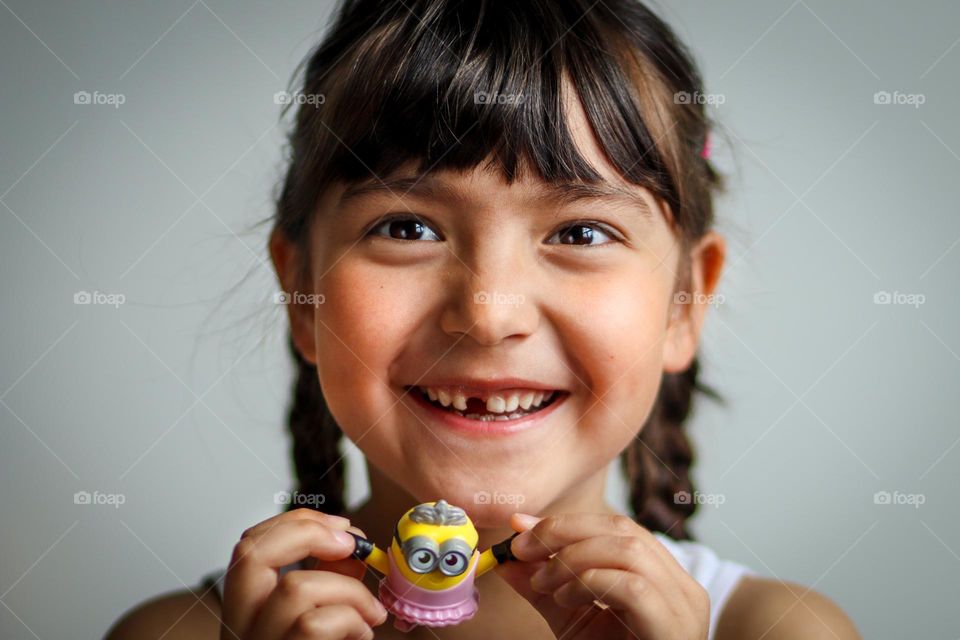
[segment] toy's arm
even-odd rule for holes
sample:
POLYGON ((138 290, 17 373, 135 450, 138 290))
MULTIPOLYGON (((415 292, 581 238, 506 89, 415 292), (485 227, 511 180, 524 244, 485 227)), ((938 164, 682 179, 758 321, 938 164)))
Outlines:
POLYGON ((356 542, 352 557, 363 561, 383 575, 386 576, 389 570, 389 560, 385 552, 367 539, 350 532, 356 542))
POLYGON ((481 554, 478 560, 478 564, 476 572, 477 578, 495 567, 508 561, 517 559, 513 554, 510 546, 512 541, 519 533, 519 531, 499 543, 495 544, 481 554))

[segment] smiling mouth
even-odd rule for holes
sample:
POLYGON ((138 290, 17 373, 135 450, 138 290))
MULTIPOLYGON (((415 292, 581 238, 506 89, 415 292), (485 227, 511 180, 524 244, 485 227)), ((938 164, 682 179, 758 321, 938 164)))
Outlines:
POLYGON ((418 386, 406 386, 405 389, 425 403, 440 410, 471 420, 475 420, 479 422, 487 422, 517 420, 540 412, 570 393, 563 391, 553 391, 543 392, 535 396, 532 401, 527 397, 519 402, 491 402, 475 397, 465 398, 465 402, 459 402, 460 408, 453 406, 455 401, 448 397, 431 393, 425 388, 418 386), (434 395, 436 399, 430 397, 434 395))

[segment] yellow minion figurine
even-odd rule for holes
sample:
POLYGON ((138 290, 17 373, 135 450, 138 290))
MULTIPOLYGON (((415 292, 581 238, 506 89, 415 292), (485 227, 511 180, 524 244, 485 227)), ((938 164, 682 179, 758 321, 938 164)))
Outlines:
POLYGON ((394 626, 405 633, 418 625, 433 626, 455 625, 473 617, 478 609, 479 596, 473 580, 500 564, 514 558, 510 550, 510 542, 516 534, 480 553, 477 549, 478 533, 464 510, 441 500, 419 504, 407 511, 395 527, 392 543, 386 553, 367 539, 355 534, 356 544, 353 557, 362 560, 384 576, 380 582, 379 597, 385 608, 395 616, 394 626))

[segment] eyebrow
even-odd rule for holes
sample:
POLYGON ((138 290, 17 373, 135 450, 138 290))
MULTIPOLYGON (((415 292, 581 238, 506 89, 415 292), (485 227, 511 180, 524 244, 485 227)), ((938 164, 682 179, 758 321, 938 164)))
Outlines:
MULTIPOLYGON (((536 188, 535 200, 558 205, 568 205, 586 201, 591 202, 604 202, 614 205, 627 206, 635 210, 644 217, 653 217, 653 212, 648 201, 641 194, 621 186, 607 182, 595 184, 567 182, 546 183, 536 188)), ((364 197, 379 194, 385 194, 397 197, 409 196, 450 201, 465 200, 462 192, 444 181, 428 176, 395 177, 381 180, 350 184, 341 195, 338 205, 341 209, 351 202, 364 197)))

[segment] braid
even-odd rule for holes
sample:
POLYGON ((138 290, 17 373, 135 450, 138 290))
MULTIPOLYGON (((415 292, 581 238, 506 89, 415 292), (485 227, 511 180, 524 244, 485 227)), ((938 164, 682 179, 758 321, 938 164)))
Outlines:
POLYGON ((675 494, 683 492, 692 499, 695 491, 688 472, 694 458, 693 450, 683 428, 690 411, 695 390, 717 399, 717 394, 710 388, 698 383, 699 361, 695 357, 689 368, 682 373, 664 374, 656 401, 649 417, 642 430, 623 453, 621 459, 628 478, 630 507, 636 520, 648 529, 665 533, 678 540, 693 540, 685 524, 698 507, 695 500, 676 499, 675 494))
POLYGON ((297 492, 306 496, 322 495, 322 500, 316 501, 309 500, 304 504, 290 503, 287 510, 303 506, 308 506, 322 512, 338 515, 345 511, 344 498, 344 461, 338 448, 343 433, 330 413, 323 398, 315 367, 301 356, 291 338, 289 345, 297 366, 296 378, 293 384, 293 403, 288 414, 288 424, 293 440, 293 456, 298 483, 297 492))

